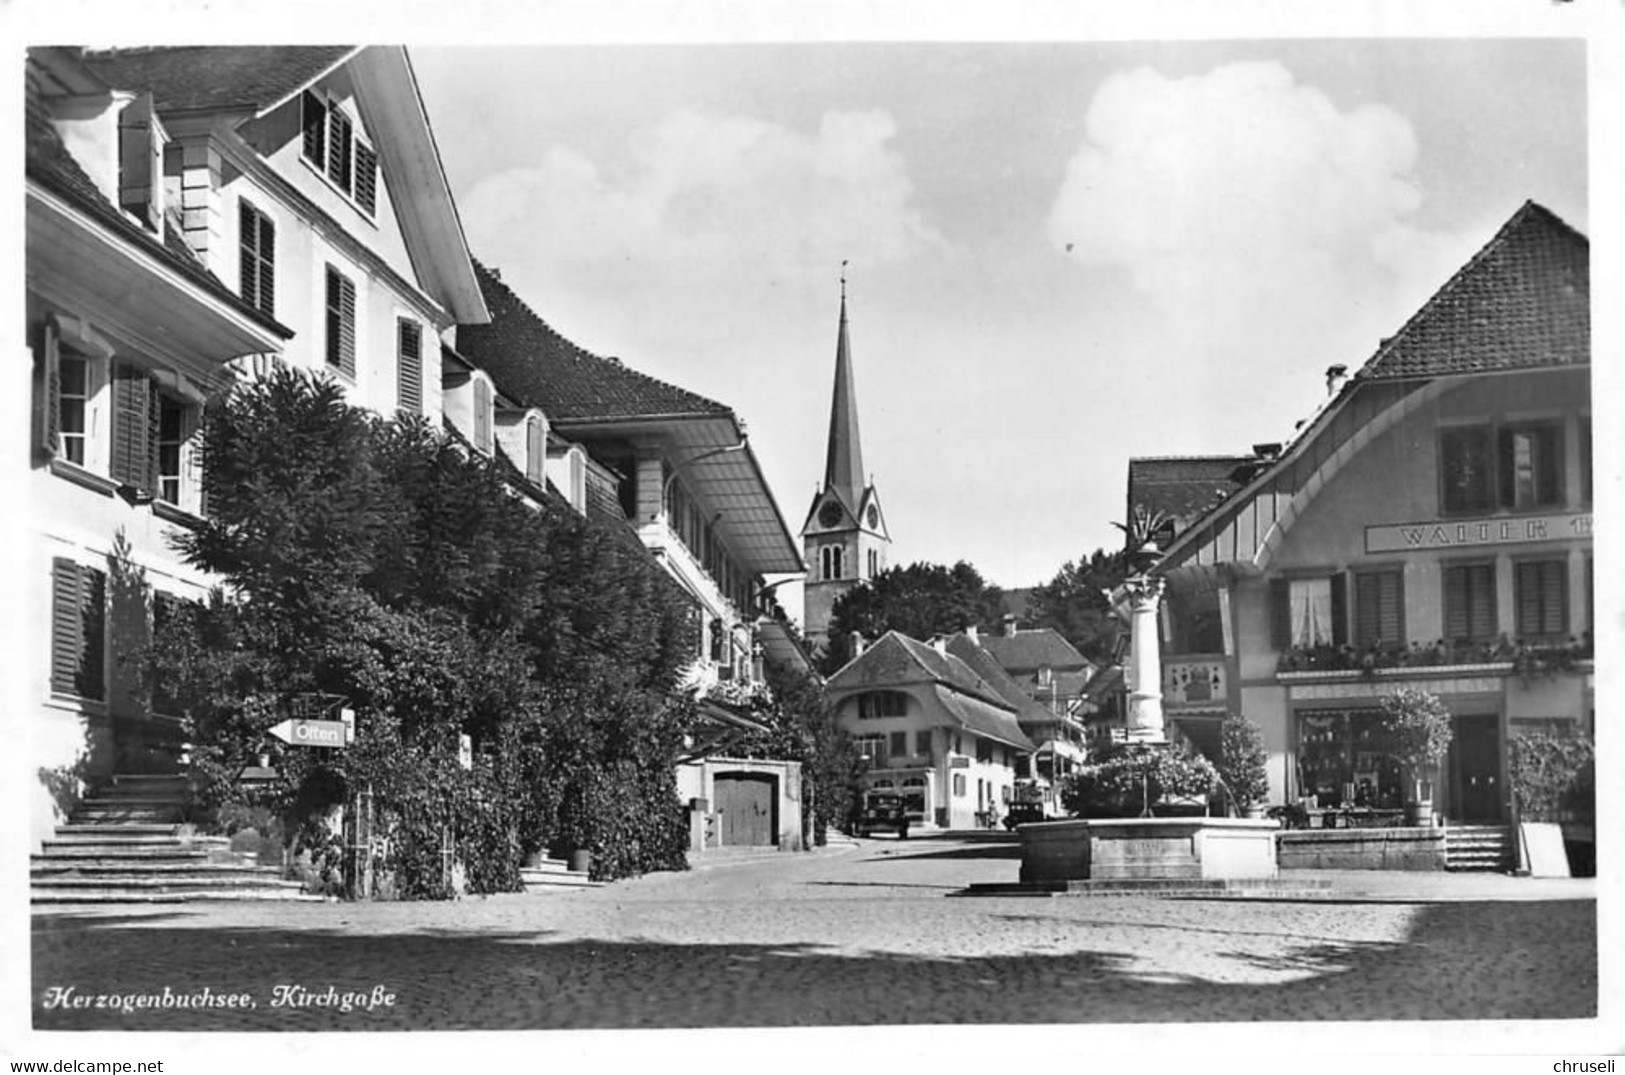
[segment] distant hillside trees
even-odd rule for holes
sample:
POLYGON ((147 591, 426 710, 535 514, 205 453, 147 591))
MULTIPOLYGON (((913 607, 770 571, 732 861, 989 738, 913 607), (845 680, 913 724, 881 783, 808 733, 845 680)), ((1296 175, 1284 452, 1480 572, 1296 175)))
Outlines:
POLYGON ((828 642, 821 665, 827 675, 838 669, 852 657, 850 635, 855 631, 871 642, 891 629, 922 641, 936 635, 958 632, 969 626, 991 628, 1001 621, 1001 590, 987 582, 971 564, 961 560, 951 567, 922 562, 880 572, 868 584, 848 590, 833 605, 828 642))

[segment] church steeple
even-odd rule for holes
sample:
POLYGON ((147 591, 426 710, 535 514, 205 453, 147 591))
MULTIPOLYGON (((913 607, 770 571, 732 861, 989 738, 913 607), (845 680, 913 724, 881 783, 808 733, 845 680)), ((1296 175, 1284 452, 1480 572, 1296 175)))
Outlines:
POLYGON ((824 480, 816 492, 802 530, 805 558, 810 570, 804 585, 804 634, 816 651, 824 647, 835 603, 846 591, 865 584, 887 568, 890 538, 875 488, 868 483, 860 446, 856 392, 853 377, 843 264, 835 375, 824 480))
POLYGON ((824 481, 825 490, 834 490, 844 501, 849 510, 857 512, 866 484, 860 441, 856 395, 852 372, 844 273, 841 279, 840 312, 836 356, 836 363, 824 481))

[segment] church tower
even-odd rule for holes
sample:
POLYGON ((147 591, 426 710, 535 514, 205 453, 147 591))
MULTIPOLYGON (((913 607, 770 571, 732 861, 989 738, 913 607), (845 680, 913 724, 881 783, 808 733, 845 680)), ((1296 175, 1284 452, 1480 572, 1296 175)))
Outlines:
POLYGON ((864 471, 850 349, 844 275, 843 274, 834 382, 823 485, 815 495, 801 533, 809 571, 804 587, 804 625, 806 638, 816 652, 825 648, 833 606, 841 595, 886 570, 890 539, 876 492, 864 471))

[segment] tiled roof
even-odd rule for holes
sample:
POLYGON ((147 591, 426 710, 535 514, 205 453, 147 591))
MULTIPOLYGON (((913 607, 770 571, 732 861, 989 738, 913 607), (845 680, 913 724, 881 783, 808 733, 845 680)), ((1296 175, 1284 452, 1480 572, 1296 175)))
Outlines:
POLYGON ((1018 720, 1029 722, 1047 722, 1055 719, 1051 713, 1032 699, 1026 691, 1001 667, 996 659, 979 642, 962 633, 951 636, 947 642, 949 654, 959 659, 975 674, 998 693, 1004 701, 1015 709, 1018 720))
POLYGON ((458 350, 483 368, 525 405, 539 406, 553 422, 562 422, 661 416, 730 416, 730 408, 626 367, 619 360, 594 355, 562 336, 526 305, 496 274, 476 261, 476 271, 491 317, 490 324, 458 326, 458 350))
POLYGON ((979 637, 980 643, 1006 671, 1030 671, 1046 666, 1054 669, 1081 668, 1088 664, 1088 660, 1062 636, 1051 627, 1017 630, 1014 635, 986 634, 979 637))
POLYGON ((938 652, 935 648, 895 631, 890 631, 832 676, 826 685, 833 690, 858 687, 881 687, 907 683, 938 682, 996 705, 1007 706, 996 690, 983 681, 959 659, 938 652))
POLYGON ((1250 456, 1203 456, 1130 459, 1128 474, 1128 498, 1131 508, 1144 508, 1149 515, 1162 511, 1173 517, 1181 530, 1216 504, 1242 488, 1253 474, 1257 459, 1250 456))
POLYGON ((84 59, 90 69, 115 88, 152 92, 158 112, 244 109, 255 113, 288 97, 312 82, 355 50, 350 46, 191 46, 121 49, 86 53, 84 59))
POLYGON ((939 702, 961 727, 978 734, 1016 747, 1020 750, 1031 752, 1037 747, 1021 729, 1013 714, 991 706, 981 700, 957 692, 938 684, 933 689, 939 702))
POLYGON ((1395 336, 1388 339, 1357 376, 1364 379, 1413 378, 1590 363, 1589 313, 1589 240, 1544 207, 1526 202, 1489 242, 1432 297, 1395 336))
POLYGON ((25 174, 136 247, 175 271, 218 300, 227 303, 244 316, 286 338, 292 338, 293 331, 246 302, 210 272, 169 231, 165 220, 166 237, 162 239, 139 226, 106 198, 65 145, 47 115, 45 107, 30 82, 25 95, 25 174))

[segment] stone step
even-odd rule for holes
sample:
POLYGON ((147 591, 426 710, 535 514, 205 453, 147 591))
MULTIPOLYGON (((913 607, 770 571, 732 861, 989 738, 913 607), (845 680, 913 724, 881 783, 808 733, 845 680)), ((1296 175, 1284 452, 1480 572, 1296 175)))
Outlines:
POLYGON ((175 822, 159 821, 143 822, 139 821, 117 822, 91 821, 70 821, 57 827, 56 832, 59 838, 70 838, 84 836, 103 838, 166 836, 180 837, 186 831, 185 826, 175 822))
MULTIPOLYGON (((163 866, 189 867, 223 861, 219 853, 185 850, 148 849, 139 851, 116 853, 88 852, 64 852, 31 856, 31 868, 58 867, 65 869, 131 868, 138 869, 163 866)), ((238 860, 225 859, 229 862, 238 860)))
POLYGON ((102 825, 119 826, 131 824, 162 824, 173 826, 182 822, 184 814, 182 808, 169 806, 126 806, 107 804, 101 804, 91 807, 82 807, 74 811, 69 824, 82 825, 102 825))
POLYGON ((135 875, 115 878, 71 877, 31 878, 31 890, 35 893, 66 894, 92 892, 125 891, 158 894, 212 890, 235 892, 264 890, 268 892, 301 891, 301 882, 281 878, 280 871, 258 870, 242 872, 223 871, 200 877, 135 875))
POLYGON ((31 866, 30 875, 33 883, 68 881, 91 881, 113 883, 154 881, 173 882, 178 880, 192 882, 260 880, 284 881, 280 870, 249 862, 225 863, 194 862, 186 863, 126 863, 100 864, 72 863, 36 863, 31 866))
POLYGON ((544 891, 551 889, 578 889, 603 887, 603 882, 590 880, 585 873, 548 868, 524 867, 520 871, 526 892, 544 891))
POLYGON ((114 840, 84 839, 44 841, 41 853, 49 858, 64 854, 81 855, 120 856, 130 854, 159 853, 184 853, 189 852, 207 855, 230 854, 230 840, 211 841, 207 842, 198 839, 184 840, 173 837, 144 837, 134 839, 114 840))

